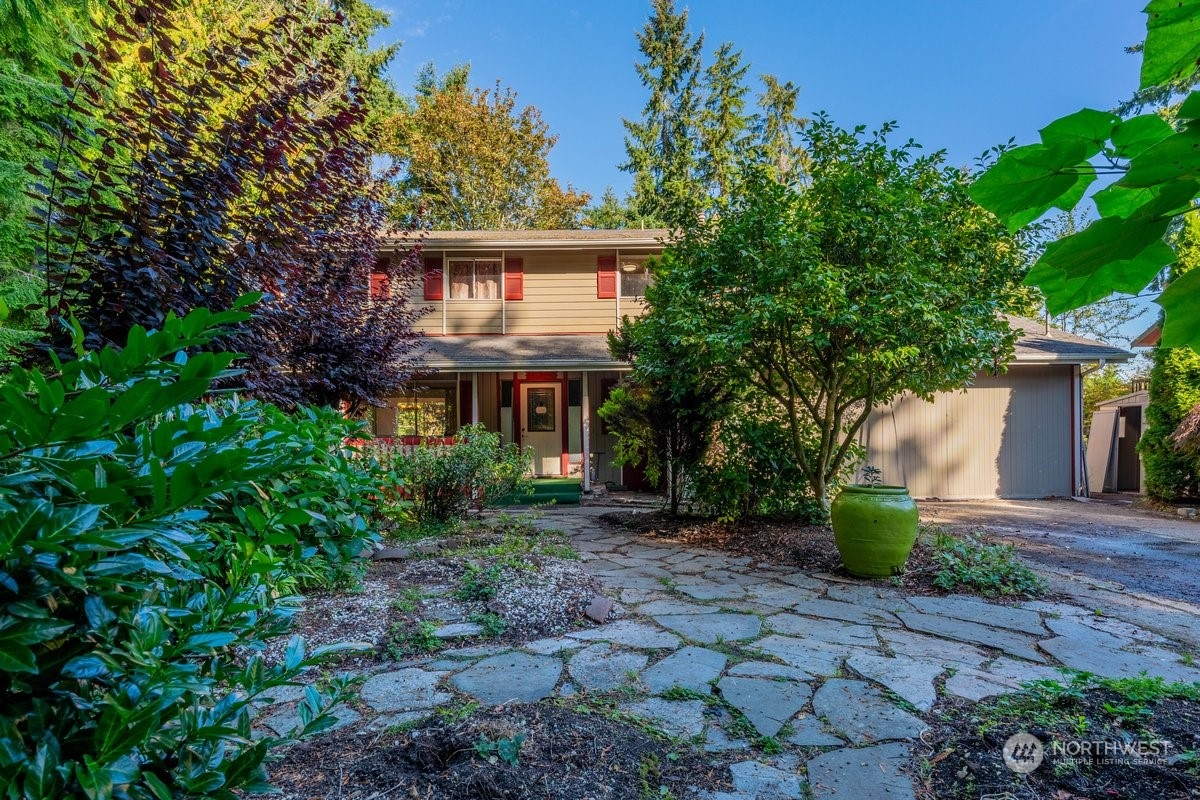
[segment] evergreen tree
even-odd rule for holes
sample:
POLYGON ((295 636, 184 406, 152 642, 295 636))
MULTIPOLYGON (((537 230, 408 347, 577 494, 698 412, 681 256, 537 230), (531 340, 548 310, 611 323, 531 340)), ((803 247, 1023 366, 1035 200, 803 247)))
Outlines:
MULTIPOLYGON (((1149 496, 1165 501, 1200 497, 1200 456, 1196 450, 1178 449, 1171 437, 1189 412, 1200 400, 1200 355, 1189 348, 1165 348, 1160 345, 1154 352, 1154 365, 1150 373, 1149 404, 1147 411, 1147 425, 1138 447, 1145 471, 1145 491, 1149 496)), ((1178 260, 1171 269, 1170 280, 1175 280, 1200 265, 1200 214, 1193 212, 1186 216, 1176 244, 1178 260)))
POLYGON ((584 209, 582 215, 582 227, 592 229, 618 229, 636 227, 629 205, 620 200, 611 186, 606 187, 599 203, 584 209))
POLYGON ((705 88, 706 96, 699 134, 699 171, 701 180, 708 196, 713 199, 718 207, 727 207, 737 167, 738 158, 750 120, 745 112, 747 88, 743 81, 750 65, 743 64, 741 52, 734 50, 731 43, 725 42, 714 52, 714 62, 705 70, 705 88))
POLYGON ((636 65, 637 73, 651 94, 638 121, 625 120, 627 162, 620 167, 634 176, 632 206, 635 214, 649 224, 683 225, 694 219, 701 205, 701 188, 697 176, 697 150, 699 135, 701 59, 703 35, 693 38, 687 27, 687 10, 676 13, 673 0, 654 0, 652 15, 637 37, 639 48, 646 60, 636 65))
POLYGON ((754 136, 753 152, 756 160, 769 166, 772 176, 780 183, 793 183, 802 179, 806 168, 807 159, 802 148, 796 145, 796 135, 806 127, 808 120, 796 115, 799 87, 790 81, 782 83, 774 75, 763 75, 761 79, 765 88, 759 95, 759 112, 754 118, 751 126, 754 136))

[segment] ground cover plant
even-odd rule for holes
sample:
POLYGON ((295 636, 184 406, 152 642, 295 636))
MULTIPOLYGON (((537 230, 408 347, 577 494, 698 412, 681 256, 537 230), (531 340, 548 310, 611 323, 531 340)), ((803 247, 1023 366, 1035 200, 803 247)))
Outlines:
POLYGON ((328 725, 324 710, 345 691, 340 681, 309 692, 302 704, 302 730, 253 740, 250 735, 250 706, 261 694, 296 679, 300 669, 316 663, 296 638, 271 665, 260 654, 268 641, 284 635, 295 604, 289 565, 309 552, 321 554, 331 582, 337 582, 348 553, 368 538, 360 528, 326 517, 312 501, 313 486, 296 479, 314 465, 317 480, 346 464, 317 453, 327 442, 309 430, 288 437, 257 403, 204 404, 214 381, 236 375, 228 353, 192 352, 210 346, 220 326, 242 323, 250 316, 239 309, 212 315, 202 308, 181 319, 168 314, 159 332, 133 327, 123 348, 86 352, 77 326, 75 360, 53 363, 53 371, 15 369, 0 382, 0 694, 0 780, 6 798, 232 796, 232 790, 264 788, 263 762, 272 747, 328 725), (264 502, 233 511, 256 486, 264 502))
POLYGON ((944 703, 934 709, 931 734, 926 739, 933 750, 918 766, 926 797, 948 800, 996 796, 1031 796, 1070 800, 1079 798, 1154 799, 1193 797, 1200 791, 1200 771, 1197 767, 1197 754, 1200 750, 1200 684, 1170 684, 1159 678, 1104 679, 1087 673, 1065 673, 1061 679, 1028 682, 1020 692, 974 704, 965 701, 944 703), (1043 763, 1027 774, 1017 773, 1004 764, 1003 744, 1016 733, 1028 733, 1039 738, 1043 748, 1043 763))

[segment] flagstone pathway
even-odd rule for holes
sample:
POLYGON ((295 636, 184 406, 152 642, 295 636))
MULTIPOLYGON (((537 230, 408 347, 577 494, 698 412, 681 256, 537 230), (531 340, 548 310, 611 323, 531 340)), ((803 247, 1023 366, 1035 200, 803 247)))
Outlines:
MULTIPOLYGON (((475 647, 444 651, 434 658, 382 666, 363 682, 359 698, 374 714, 366 724, 373 729, 419 720, 453 699, 448 686, 489 705, 632 687, 623 709, 711 752, 746 750, 746 759, 731 766, 732 792, 693 792, 697 800, 775 800, 805 797, 805 786, 815 800, 914 798, 912 780, 902 771, 926 726, 918 715, 933 707, 939 692, 975 700, 1011 691, 1022 681, 1059 676, 1058 665, 1113 677, 1146 673, 1175 681, 1200 681, 1200 670, 1183 662, 1160 634, 1068 604, 1039 601, 1005 607, 969 597, 908 597, 882 582, 858 582, 771 565, 754 565, 751 559, 613 532, 594 519, 607 508, 583 508, 550 511, 537 524, 567 530, 585 565, 627 613, 615 622, 514 648, 475 647), (696 698, 714 693, 743 714, 759 735, 785 744, 780 754, 756 758, 732 716, 696 698), (730 658, 731 644, 750 659, 730 658)), ((258 721, 283 734, 297 725, 296 693, 282 693, 258 721)), ((358 711, 340 709, 338 726, 361 721, 358 711)))

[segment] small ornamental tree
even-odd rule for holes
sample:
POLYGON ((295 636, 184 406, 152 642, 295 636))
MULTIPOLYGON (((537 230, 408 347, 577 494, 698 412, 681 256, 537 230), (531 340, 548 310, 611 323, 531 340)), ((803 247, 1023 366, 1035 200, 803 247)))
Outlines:
POLYGON ((223 38, 202 51, 180 57, 171 33, 177 0, 151 0, 136 7, 114 2, 94 41, 119 43, 136 54, 140 63, 133 91, 113 91, 128 67, 111 45, 87 43, 62 77, 67 100, 57 156, 31 168, 40 179, 34 186, 42 230, 39 260, 47 278, 46 310, 56 351, 69 357, 70 344, 56 320, 71 314, 80 324, 92 348, 121 341, 134 325, 158 330, 169 312, 182 315, 196 307, 227 309, 245 292, 267 293, 255 316, 220 346, 247 353, 244 382, 253 394, 283 404, 348 402, 352 407, 374 402, 409 378, 413 344, 405 281, 416 279, 411 263, 388 266, 396 292, 373 300, 368 295, 383 219, 382 204, 370 168, 371 148, 363 133, 366 108, 346 65, 353 48, 342 17, 330 10, 325 17, 286 14, 266 28, 223 38))
MULTIPOLYGON (((862 127, 847 132, 820 115, 802 134, 802 144, 810 159, 808 183, 794 190, 757 171, 748 175, 730 212, 687 229, 667 250, 646 293, 649 311, 631 326, 655 329, 654 339, 672 343, 675 356, 686 362, 681 372, 760 392, 780 408, 793 461, 808 481, 815 498, 827 504, 832 486, 846 470, 857 432, 873 408, 908 390, 922 396, 965 385, 980 370, 1002 366, 1015 338, 1000 313, 1022 275, 1023 251, 998 223, 967 198, 967 175, 944 164, 942 153, 920 156, 915 142, 892 148, 887 140, 892 124, 869 136, 862 127)), ((658 367, 636 353, 634 379, 658 367)))

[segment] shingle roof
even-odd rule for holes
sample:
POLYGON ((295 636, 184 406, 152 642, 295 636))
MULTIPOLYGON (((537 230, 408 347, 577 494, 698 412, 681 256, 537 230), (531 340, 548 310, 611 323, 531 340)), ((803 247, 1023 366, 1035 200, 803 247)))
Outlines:
POLYGON ((527 249, 546 248, 564 249, 633 247, 658 248, 671 235, 667 229, 615 229, 611 230, 516 230, 494 231, 429 231, 424 233, 423 239, 417 236, 398 233, 385 236, 385 242, 392 245, 407 247, 421 240, 426 250, 447 249, 501 249, 507 247, 527 249))
MULTIPOLYGON (((484 371, 533 370, 598 370, 627 369, 630 365, 613 359, 608 350, 607 336, 603 334, 571 334, 567 335, 510 335, 432 336, 425 340, 427 366, 441 370, 484 371)), ((1129 360, 1133 354, 1116 347, 1054 329, 1047 331, 1043 323, 1010 315, 1007 319, 1011 326, 1022 334, 1015 348, 1014 363, 1086 363, 1104 360, 1117 362, 1129 360)))
POLYGON ((1008 315, 1007 319, 1011 327, 1019 333, 1020 337, 1015 347, 1014 361, 1020 363, 1058 362, 1063 363, 1086 363, 1099 361, 1122 362, 1129 360, 1134 354, 1121 348, 1048 327, 1042 322, 1016 316, 1008 315))
POLYGON ((615 360, 609 354, 607 336, 603 334, 564 335, 444 336, 430 337, 425 340, 428 349, 424 361, 427 366, 440 370, 485 371, 532 370, 596 370, 629 369, 628 363, 615 360))

